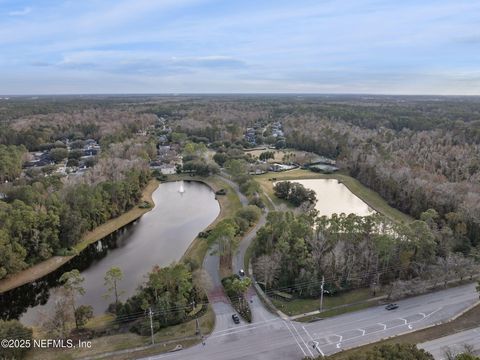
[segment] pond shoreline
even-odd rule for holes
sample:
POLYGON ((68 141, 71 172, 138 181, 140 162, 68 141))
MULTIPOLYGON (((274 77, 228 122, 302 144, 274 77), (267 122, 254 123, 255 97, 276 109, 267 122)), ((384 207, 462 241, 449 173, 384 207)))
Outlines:
MULTIPOLYGON (((220 211, 218 215, 203 231, 211 229, 220 221, 233 215, 234 213, 241 205, 233 189, 226 183, 217 176, 202 177, 178 174, 170 176, 166 182, 185 181, 197 182, 202 183, 211 189, 214 193, 223 188, 227 190, 227 195, 220 195, 215 197, 220 207, 220 211), (232 196, 236 198, 236 201, 233 201, 232 196)), ((192 241, 180 260, 184 261, 187 259, 193 259, 202 264, 208 247, 205 241, 197 236, 192 241)))
POLYGON ((75 245, 76 255, 62 256, 55 256, 27 268, 4 279, 0 280, 0 294, 9 291, 26 284, 37 280, 51 273, 56 270, 76 256, 88 246, 104 238, 119 229, 135 221, 154 208, 154 202, 152 197, 153 193, 158 187, 160 183, 156 180, 151 180, 147 185, 142 192, 142 196, 140 202, 147 201, 153 205, 149 208, 141 208, 137 205, 133 208, 121 215, 108 221, 83 235, 82 241, 75 245))
POLYGON ((348 188, 352 193, 374 210, 392 220, 399 223, 408 223, 414 220, 412 217, 391 206, 376 192, 362 184, 358 180, 343 172, 339 172, 332 174, 317 173, 308 170, 298 169, 277 173, 268 173, 263 175, 259 175, 255 177, 259 182, 265 192, 273 197, 273 187, 272 182, 267 179, 276 178, 276 181, 282 181, 291 180, 289 181, 308 179, 334 179, 338 181, 348 188))

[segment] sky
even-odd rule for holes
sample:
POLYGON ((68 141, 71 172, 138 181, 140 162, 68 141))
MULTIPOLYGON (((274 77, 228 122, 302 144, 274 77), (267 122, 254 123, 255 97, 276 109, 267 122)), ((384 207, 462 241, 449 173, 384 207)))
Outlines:
POLYGON ((27 94, 206 93, 334 93, 480 95, 480 1, 452 0, 150 0, 34 0, 0 0, 0 95, 27 94))

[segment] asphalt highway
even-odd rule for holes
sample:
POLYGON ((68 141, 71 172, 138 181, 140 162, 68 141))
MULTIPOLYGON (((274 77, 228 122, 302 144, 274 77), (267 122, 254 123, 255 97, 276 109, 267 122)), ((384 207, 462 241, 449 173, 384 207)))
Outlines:
MULTIPOLYGON (((206 340, 205 346, 201 344, 178 352, 159 355, 148 359, 200 359, 211 360, 244 359, 300 359, 306 356, 326 355, 393 336, 423 328, 430 325, 446 321, 474 303, 478 298, 473 284, 469 284, 399 301, 399 309, 386 311, 382 305, 311 323, 294 322, 281 319, 269 313, 263 318, 257 318, 253 324, 242 323, 237 325, 233 324, 231 317, 232 310, 226 302, 218 301, 213 305, 218 318, 221 322, 216 324, 215 330, 206 340)), ((258 301, 255 295, 251 295, 252 301, 258 301)), ((257 317, 265 315, 261 313, 257 317)))
POLYGON ((480 354, 480 328, 476 328, 474 329, 468 330, 420 344, 417 346, 431 353, 436 360, 447 360, 446 351, 450 351, 454 355, 465 352, 465 344, 476 355, 480 354))

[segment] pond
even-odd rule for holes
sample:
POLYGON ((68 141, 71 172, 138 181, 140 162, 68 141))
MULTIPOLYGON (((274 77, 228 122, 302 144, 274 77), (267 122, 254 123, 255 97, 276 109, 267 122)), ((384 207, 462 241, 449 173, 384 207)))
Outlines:
POLYGON ((346 186, 335 179, 303 179, 299 180, 290 180, 293 182, 300 183, 305 187, 312 190, 316 193, 317 203, 316 201, 315 209, 319 211, 320 216, 325 215, 329 217, 335 213, 339 214, 342 213, 348 214, 352 213, 361 216, 365 216, 373 214, 375 211, 371 208, 362 200, 352 193, 346 186))
POLYGON ((213 191, 204 184, 197 182, 172 182, 161 184, 153 194, 153 199, 156 205, 153 209, 138 220, 96 243, 91 245, 83 252, 55 272, 36 282, 28 284, 1 295, 2 318, 20 318, 24 324, 33 324, 52 309, 55 298, 52 288, 56 286, 59 277, 64 272, 76 268, 80 270, 84 279, 85 295, 78 298, 78 304, 87 304, 93 306, 95 314, 102 314, 114 299, 105 297, 106 288, 104 284, 104 277, 107 270, 113 266, 121 267, 124 276, 118 287, 124 292, 121 301, 132 295, 154 265, 166 266, 180 259, 198 233, 208 226, 218 216, 220 208, 213 191))

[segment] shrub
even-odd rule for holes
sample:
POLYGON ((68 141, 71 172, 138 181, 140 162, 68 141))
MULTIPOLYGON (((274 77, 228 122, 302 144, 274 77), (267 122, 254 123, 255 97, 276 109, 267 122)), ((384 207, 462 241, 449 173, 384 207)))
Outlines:
POLYGON ((251 279, 247 277, 241 279, 236 273, 230 276, 222 279, 222 284, 224 287, 226 295, 228 296, 232 305, 237 311, 247 322, 251 322, 252 320, 251 310, 249 306, 248 302, 245 298, 245 294, 251 284, 251 279))
MULTIPOLYGON (((6 321, 0 320, 0 339, 15 340, 25 340, 32 341, 32 329, 26 327, 22 325, 19 321, 15 320, 6 321)), ((26 354, 29 350, 29 348, 15 347, 2 347, 0 350, 0 359, 20 359, 24 358, 26 354)))

